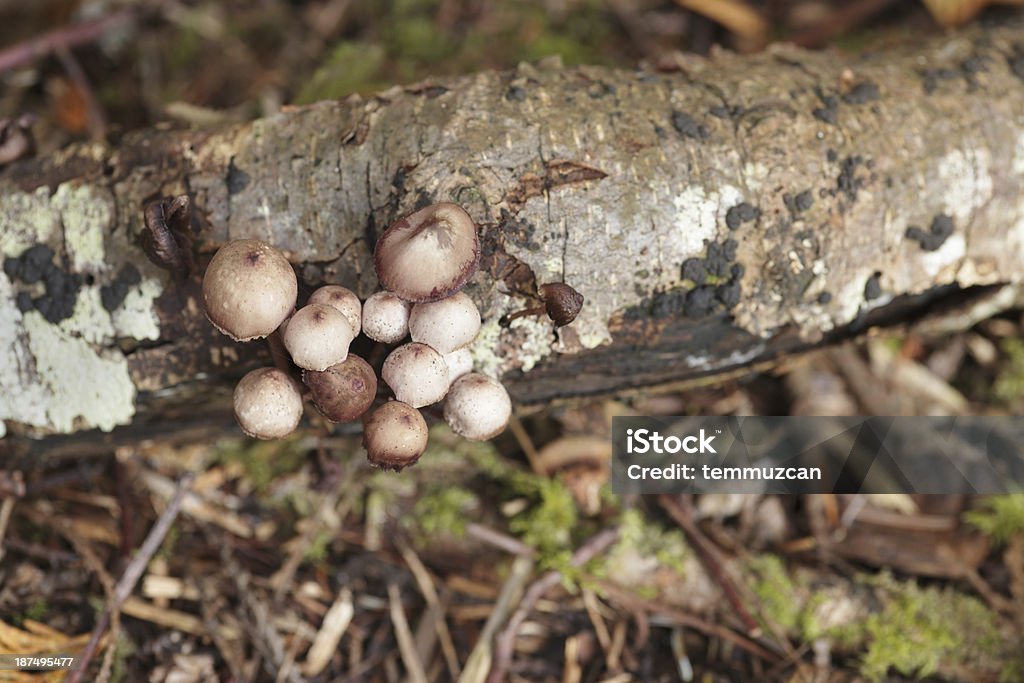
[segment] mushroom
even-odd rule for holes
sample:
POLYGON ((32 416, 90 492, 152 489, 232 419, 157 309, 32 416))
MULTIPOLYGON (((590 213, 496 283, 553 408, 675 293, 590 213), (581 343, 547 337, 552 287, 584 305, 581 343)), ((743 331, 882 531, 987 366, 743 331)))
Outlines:
POLYGON ((257 368, 245 375, 235 388, 233 396, 233 404, 235 417, 243 432, 249 436, 263 440, 283 438, 295 430, 303 414, 302 387, 284 371, 273 367, 257 368))
POLYGON ((371 406, 377 391, 377 379, 371 366, 363 359, 350 353, 345 360, 322 371, 303 371, 303 382, 310 389, 315 406, 327 418, 335 422, 345 422, 354 420, 362 416, 371 406))
POLYGON ((382 369, 382 378, 394 392, 397 399, 414 407, 418 408, 435 403, 444 398, 449 386, 447 367, 442 356, 428 345, 413 342, 401 346, 392 351, 385 360, 382 369))
POLYGON ((297 297, 297 280, 290 264, 281 252, 259 240, 247 239, 230 242, 221 247, 210 262, 203 279, 203 294, 207 317, 218 330, 237 341, 245 341, 265 337, 274 331, 293 310, 297 297))
POLYGON ((335 364, 345 360, 350 345, 355 335, 351 325, 344 315, 332 306, 314 303, 299 309, 289 319, 283 335, 283 342, 296 365, 307 370, 322 371, 335 364))
POLYGON ((450 203, 431 204, 394 222, 379 238, 375 247, 374 262, 378 278, 383 288, 396 294, 403 299, 414 303, 438 300, 450 296, 461 288, 475 273, 479 260, 479 244, 476 227, 469 215, 458 205, 450 203))
POLYGON ((409 329, 413 341, 427 344, 443 355, 470 344, 476 337, 481 325, 480 313, 471 298, 463 292, 458 292, 452 296, 435 302, 418 303, 413 305, 409 321, 409 329))
POLYGON ((444 355, 445 363, 448 369, 449 384, 473 370, 473 358, 468 346, 466 346, 444 355))
POLYGON ((540 306, 533 306, 504 316, 501 322, 506 325, 521 317, 545 314, 555 323, 556 327, 561 327, 572 323, 580 311, 584 302, 584 297, 572 287, 563 283, 545 283, 540 286, 536 296, 544 304, 540 306))
POLYGON ((362 314, 362 330, 369 338, 382 343, 391 344, 399 342, 408 335, 408 327, 411 305, 391 292, 381 291, 370 296, 363 305, 362 314))
POLYGON ((315 303, 329 305, 341 312, 347 319, 357 335, 361 328, 362 304, 354 292, 340 285, 327 285, 319 288, 312 293, 307 301, 307 305, 315 303))
POLYGON ((364 420, 363 431, 363 442, 369 462, 377 467, 399 471, 417 461, 426 449, 428 438, 428 431, 426 423, 419 411, 407 404, 400 401, 389 401, 376 409, 364 420))
POLYGON ((488 440, 501 433, 506 427, 511 416, 511 400, 505 388, 497 381, 479 373, 468 373, 453 383, 446 399, 444 407, 444 418, 454 432, 467 439, 477 441, 488 440))

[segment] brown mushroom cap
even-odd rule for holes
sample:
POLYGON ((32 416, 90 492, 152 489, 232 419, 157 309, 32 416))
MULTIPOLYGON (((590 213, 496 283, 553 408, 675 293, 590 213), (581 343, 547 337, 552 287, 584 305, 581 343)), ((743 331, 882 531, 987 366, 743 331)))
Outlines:
POLYGON ((479 260, 479 244, 475 225, 469 215, 458 205, 450 203, 438 203, 413 212, 392 224, 377 241, 374 257, 376 272, 383 288, 410 302, 434 301, 450 296, 461 288, 475 273, 479 260))
POLYGON ((426 449, 428 438, 428 431, 426 423, 419 411, 400 401, 391 401, 376 409, 364 419, 363 434, 363 444, 366 449, 369 462, 378 467, 398 471, 416 462, 426 449))
POLYGON ((303 413, 302 387, 284 371, 271 367, 256 369, 245 375, 235 388, 233 399, 235 417, 243 432, 252 437, 265 440, 282 438, 292 433, 298 425, 303 413))
POLYGON ((423 407, 437 402, 444 398, 449 386, 447 366, 442 356, 428 345, 413 342, 401 346, 392 351, 385 360, 381 371, 382 378, 394 392, 397 399, 410 405, 415 408, 423 407))
POLYGON ((413 341, 427 344, 443 355, 470 344, 476 338, 481 326, 481 319, 479 311, 470 297, 463 292, 458 292, 451 296, 434 302, 417 303, 412 308, 409 321, 409 329, 413 341))
POLYGON ((508 393, 500 382, 479 373, 468 373, 454 382, 445 400, 444 415, 446 421, 454 432, 467 439, 479 441, 486 440, 498 435, 505 429, 511 416, 511 402, 508 393))
POLYGON ((351 325, 344 315, 332 306, 313 303, 302 308, 289 318, 282 340, 294 363, 305 370, 322 371, 335 364, 345 360, 350 345, 355 335, 351 325))
POLYGON ((357 295, 347 288, 339 285, 326 285, 319 288, 312 293, 307 301, 307 305, 314 303, 328 305, 335 308, 345 316, 357 335, 361 328, 362 305, 357 295))
POLYGON ((584 302, 584 297, 572 287, 563 283, 547 283, 539 286, 539 296, 545 304, 545 309, 549 318, 555 322, 558 328, 569 324, 574 321, 581 309, 584 302))
POLYGON ((377 379, 371 366, 363 359, 350 353, 343 362, 332 366, 321 372, 307 370, 303 372, 303 381, 311 391, 313 401, 318 410, 328 419, 337 422, 345 422, 354 420, 360 417, 370 408, 377 393, 377 379))
POLYGON ((260 240, 247 239, 229 242, 219 249, 209 264, 203 279, 203 294, 207 317, 218 330, 239 342, 265 337, 273 332, 294 309, 297 296, 297 279, 290 264, 281 252, 260 240))

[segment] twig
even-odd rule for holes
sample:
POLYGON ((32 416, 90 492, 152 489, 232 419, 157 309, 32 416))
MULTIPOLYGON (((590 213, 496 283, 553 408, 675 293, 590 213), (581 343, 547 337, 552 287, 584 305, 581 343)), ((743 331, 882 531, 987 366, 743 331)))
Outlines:
POLYGON ((681 503, 669 495, 660 495, 657 502, 683 530, 708 570, 709 575, 718 581, 727 600, 750 633, 755 634, 760 630, 758 623, 746 608, 733 581, 725 571, 722 564, 713 547, 693 521, 691 516, 681 503))
MULTIPOLYGON (((503 631, 497 636, 495 646, 495 657, 490 674, 487 679, 487 683, 500 683, 504 678, 512 659, 515 638, 521 625, 526 619, 536 603, 549 590, 558 584, 562 579, 562 573, 553 569, 533 583, 527 590, 518 608, 513 614, 503 631)), ((569 561, 571 567, 580 567, 604 550, 617 540, 619 536, 618 529, 605 529, 593 536, 575 551, 569 561)))
POLYGON ((466 532, 469 536, 512 554, 534 558, 537 552, 530 546, 513 537, 477 523, 471 522, 466 525, 466 532))
POLYGON ((173 497, 150 531, 138 552, 128 565, 115 587, 112 601, 105 609, 92 632, 90 639, 80 657, 76 668, 69 672, 64 683, 79 683, 95 652, 103 633, 109 624, 112 612, 119 611, 121 606, 131 593, 152 557, 160 546, 177 516, 185 497, 194 479, 194 473, 189 472, 182 476, 173 497))
POLYGON ((22 66, 34 60, 47 55, 62 47, 67 49, 94 41, 109 31, 133 21, 134 15, 133 10, 125 9, 97 19, 62 27, 14 45, 0 52, 0 74, 22 66))
POLYGON ((400 656, 405 666, 410 680, 414 683, 427 683, 427 677, 414 643, 413 638, 401 601, 401 597, 397 585, 390 582, 387 587, 390 615, 394 631, 398 644, 400 656))

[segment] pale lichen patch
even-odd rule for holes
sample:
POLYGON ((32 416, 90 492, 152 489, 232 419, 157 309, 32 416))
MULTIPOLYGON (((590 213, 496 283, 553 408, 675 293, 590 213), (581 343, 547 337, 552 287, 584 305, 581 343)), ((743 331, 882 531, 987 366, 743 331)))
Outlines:
POLYGON ((136 287, 131 288, 121 305, 110 315, 116 337, 128 338, 139 340, 157 340, 160 334, 159 322, 155 309, 154 301, 163 292, 163 284, 158 278, 146 278, 136 287))
MULTIPOLYGON (((45 321, 38 313, 30 312, 22 319, 22 327, 27 335, 28 349, 34 361, 35 382, 19 381, 18 391, 35 395, 36 405, 29 406, 36 418, 24 419, 27 410, 20 409, 21 415, 10 417, 33 425, 66 433, 79 429, 98 428, 108 432, 116 426, 129 423, 134 413, 135 388, 130 378, 126 361, 120 352, 97 350, 82 339, 74 337, 45 321), (38 410, 42 406, 45 411, 45 420, 38 420, 38 410)), ((21 394, 19 405, 31 400, 21 394)))
POLYGON ((109 193, 101 191, 90 185, 78 185, 69 182, 61 184, 52 198, 52 204, 59 209, 64 229, 65 248, 69 258, 72 269, 78 272, 98 272, 106 267, 106 257, 104 239, 113 218, 113 199, 109 193))
POLYGON ((24 334, 21 330, 22 315, 16 306, 11 284, 7 277, 0 272, 0 435, 4 434, 3 420, 10 420, 36 425, 46 425, 46 391, 33 381, 36 374, 34 361, 26 346, 24 334))
POLYGON ((59 209, 52 205, 48 188, 41 187, 31 193, 15 192, 6 195, 0 202, 0 217, 3 223, 3 230, 0 230, 0 256, 18 256, 29 247, 39 243, 49 243, 60 230, 61 220, 59 209))
POLYGON ((937 172, 943 191, 943 213, 954 217, 958 226, 962 226, 971 220, 975 212, 991 200, 993 191, 993 180, 990 173, 991 159, 989 151, 979 147, 970 156, 961 150, 954 150, 940 159, 937 165, 937 172))
POLYGON ((502 328, 497 318, 484 322, 476 339, 470 347, 475 371, 498 379, 509 370, 518 369, 527 372, 545 357, 553 353, 552 323, 545 318, 541 322, 534 318, 526 317, 513 322, 511 328, 502 328), (510 345, 515 347, 515 353, 508 353, 507 349, 510 345))

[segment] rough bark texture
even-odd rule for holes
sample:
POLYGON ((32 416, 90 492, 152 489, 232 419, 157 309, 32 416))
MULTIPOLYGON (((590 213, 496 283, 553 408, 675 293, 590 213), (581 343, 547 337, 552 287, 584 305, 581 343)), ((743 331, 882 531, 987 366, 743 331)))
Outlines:
POLYGON ((0 274, 0 418, 32 434, 107 429, 169 406, 193 413, 211 387, 228 388, 263 345, 235 345, 213 333, 196 298, 198 278, 178 280, 148 262, 139 246, 144 204, 155 197, 186 193, 192 198, 202 264, 228 238, 259 237, 286 249, 307 290, 326 281, 350 286, 365 298, 377 286, 370 256, 375 238, 393 219, 429 201, 458 201, 479 222, 484 248, 483 268, 468 288, 486 320, 473 354, 481 370, 502 377, 521 405, 682 380, 745 365, 835 334, 862 329, 867 316, 910 311, 949 288, 1021 281, 1024 267, 1024 48, 1016 25, 974 30, 856 58, 777 47, 753 58, 725 54, 689 61, 675 74, 523 66, 513 73, 487 73, 286 111, 267 119, 213 132, 153 131, 127 136, 114 146, 82 145, 7 168, 0 177, 0 253, 9 258, 40 242, 54 247, 59 265, 84 277, 71 317, 52 325, 37 311, 20 312, 15 299, 35 287, 0 274), (556 333, 546 321, 525 317, 502 329, 499 316, 531 305, 520 292, 550 281, 565 281, 588 299, 576 323, 556 333), (143 276, 111 313, 103 306, 103 288, 121 279, 128 262, 143 276), (683 263, 692 257, 712 275, 698 287, 695 262, 684 280, 683 263))

